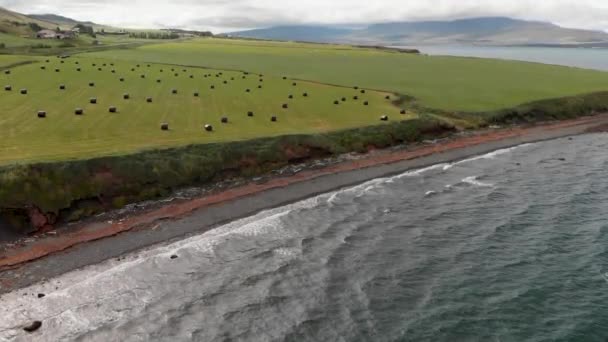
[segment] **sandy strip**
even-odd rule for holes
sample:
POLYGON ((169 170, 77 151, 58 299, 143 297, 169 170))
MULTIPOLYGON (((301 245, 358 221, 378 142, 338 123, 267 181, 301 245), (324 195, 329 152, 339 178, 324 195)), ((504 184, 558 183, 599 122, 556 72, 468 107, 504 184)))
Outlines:
POLYGON ((27 286, 32 283, 152 245, 201 233, 219 225, 243 217, 252 215, 262 210, 291 203, 323 193, 358 184, 368 180, 397 174, 411 169, 424 167, 439 163, 451 162, 515 145, 604 130, 608 129, 608 113, 574 120, 529 127, 501 129, 430 145, 422 146, 413 150, 379 153, 364 159, 346 162, 311 171, 305 171, 293 176, 276 178, 262 184, 254 183, 185 202, 169 204, 153 210, 135 215, 119 222, 111 223, 95 223, 65 234, 38 239, 25 246, 7 250, 0 259, 0 293, 27 286))

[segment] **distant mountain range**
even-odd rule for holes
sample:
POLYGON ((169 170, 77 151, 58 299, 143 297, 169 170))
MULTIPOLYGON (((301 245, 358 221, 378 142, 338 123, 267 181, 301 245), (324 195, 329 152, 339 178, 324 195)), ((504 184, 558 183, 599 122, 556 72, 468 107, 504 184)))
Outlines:
POLYGON ((53 14, 29 14, 26 16, 39 20, 54 23, 59 25, 74 26, 78 24, 81 24, 89 26, 100 26, 90 21, 83 21, 85 22, 75 20, 71 18, 53 14))
POLYGON ((566 45, 599 44, 608 43, 608 34, 604 32, 564 28, 550 23, 520 20, 503 17, 484 17, 479 18, 445 21, 400 22, 375 24, 362 28, 350 29, 341 27, 325 26, 281 26, 229 33, 229 35, 249 38, 334 43, 362 44, 371 45, 416 45, 455 44, 496 45, 566 45))

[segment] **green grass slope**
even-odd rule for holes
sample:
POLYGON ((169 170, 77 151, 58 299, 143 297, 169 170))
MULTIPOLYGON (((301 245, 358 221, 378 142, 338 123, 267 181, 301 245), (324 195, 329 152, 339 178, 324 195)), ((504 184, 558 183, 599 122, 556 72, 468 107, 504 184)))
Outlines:
MULTIPOLYGON (((387 93, 368 90, 363 95, 360 90, 299 81, 285 80, 281 77, 266 75, 262 78, 256 75, 233 71, 221 71, 170 66, 128 62, 86 58, 52 59, 48 61, 38 58, 42 62, 11 68, 10 74, 0 73, 0 164, 41 161, 90 158, 107 155, 125 154, 147 149, 248 139, 289 134, 318 133, 379 124, 381 115, 387 114, 394 120, 410 118, 414 115, 402 115, 393 102, 396 98, 386 99, 387 93), (216 130, 212 133, 204 132, 203 124, 212 124, 216 130), (43 119, 36 117, 39 110, 47 111, 47 117, 43 119), (169 123, 170 131, 161 131, 160 126, 164 122, 169 123), (82 108, 85 115, 77 116, 74 112, 76 108, 82 108), (116 106, 119 113, 109 113, 109 106, 116 106), (89 104, 90 97, 97 97, 98 104, 89 104), (227 125, 220 122, 225 115, 230 121, 227 125), (12 91, 4 91, 4 85, 12 85, 12 91), (279 118, 275 124, 270 120, 273 115, 279 118), (129 100, 122 99, 125 93, 131 95, 129 100), (254 117, 247 116, 248 111, 254 111, 254 117), (152 104, 146 101, 147 96, 153 98, 152 104), (27 89, 27 94, 21 94, 20 89, 27 89), (89 86, 89 82, 95 82, 94 88, 89 86), (201 96, 195 97, 193 92, 199 92, 201 96), (60 91, 61 83, 67 87, 60 91)), ((10 63, 15 58, 1 57, 0 63, 10 63)))
POLYGON ((291 77, 347 86, 357 84, 361 86, 415 96, 422 106, 451 111, 489 111, 511 107, 538 100, 608 90, 608 73, 556 66, 500 60, 412 55, 341 46, 213 39, 200 39, 185 42, 144 46, 136 49, 95 53, 90 56, 129 60, 204 66, 229 69, 243 69, 275 76, 286 74, 291 77))

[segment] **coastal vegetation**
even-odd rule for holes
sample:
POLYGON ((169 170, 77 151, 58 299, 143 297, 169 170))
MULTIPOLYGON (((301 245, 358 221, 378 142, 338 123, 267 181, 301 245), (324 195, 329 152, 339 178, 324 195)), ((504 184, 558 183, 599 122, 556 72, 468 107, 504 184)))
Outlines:
POLYGON ((65 56, 0 55, 0 83, 3 87, 0 96, 0 130, 4 133, 0 145, 0 212, 16 226, 38 229, 60 222, 71 221, 126 204, 164 196, 181 187, 204 184, 233 177, 250 177, 296 162, 353 151, 359 152, 446 136, 458 130, 490 126, 571 118, 608 110, 608 73, 523 62, 428 56, 364 47, 208 38, 199 38, 65 56))

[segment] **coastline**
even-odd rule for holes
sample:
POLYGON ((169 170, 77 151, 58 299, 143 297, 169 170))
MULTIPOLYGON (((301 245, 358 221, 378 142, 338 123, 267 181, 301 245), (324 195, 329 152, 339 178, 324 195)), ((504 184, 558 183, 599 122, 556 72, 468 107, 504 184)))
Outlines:
POLYGON ((372 179, 390 176, 414 169, 441 163, 451 162, 513 146, 593 132, 607 131, 608 127, 608 113, 567 121, 548 123, 530 127, 517 127, 478 132, 470 136, 458 137, 437 143, 430 143, 407 150, 386 150, 371 154, 361 159, 347 161, 312 170, 306 170, 290 176, 277 176, 264 183, 251 183, 221 192, 185 201, 167 204, 116 222, 99 222, 86 225, 65 234, 50 234, 37 239, 30 239, 21 246, 7 249, 0 256, 0 293, 8 292, 76 269, 158 244, 182 239, 189 236, 199 234, 231 221, 254 214, 267 209, 292 203, 324 193, 359 184, 372 179))

